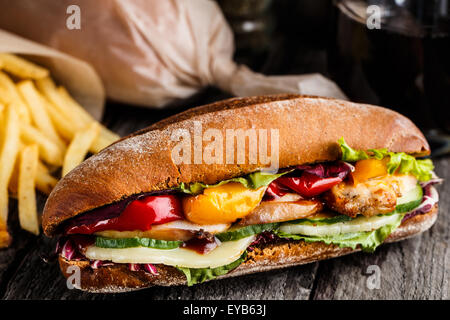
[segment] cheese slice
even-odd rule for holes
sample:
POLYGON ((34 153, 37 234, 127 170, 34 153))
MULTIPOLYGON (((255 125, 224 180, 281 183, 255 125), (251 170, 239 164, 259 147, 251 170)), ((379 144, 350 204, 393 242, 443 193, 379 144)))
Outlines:
POLYGON ((122 249, 100 248, 93 245, 88 247, 85 252, 85 256, 91 260, 104 260, 111 261, 115 263, 142 263, 161 264, 173 266, 192 268, 213 268, 229 264, 238 259, 253 241, 256 236, 251 236, 240 240, 223 242, 220 246, 206 254, 200 254, 192 250, 184 248, 179 248, 167 250, 157 249, 144 247, 126 248, 122 249))

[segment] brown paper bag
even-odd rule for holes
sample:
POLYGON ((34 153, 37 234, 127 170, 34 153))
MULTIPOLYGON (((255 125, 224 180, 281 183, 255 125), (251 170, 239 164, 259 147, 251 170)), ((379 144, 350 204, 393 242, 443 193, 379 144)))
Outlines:
POLYGON ((101 1, 83 0, 2 0, 3 4, 0 13, 0 27, 7 29, 75 56, 90 63, 96 69, 103 81, 108 97, 123 102, 146 106, 162 106, 175 99, 188 97, 206 85, 215 85, 237 96, 244 96, 285 92, 345 98, 335 83, 318 74, 311 74, 296 76, 266 76, 253 72, 246 67, 237 65, 232 60, 234 46, 232 33, 216 3, 208 0, 105 0, 101 1), (70 5, 78 5, 80 12, 80 30, 71 30, 65 26, 70 15, 65 12, 70 5))
POLYGON ((4 52, 17 54, 29 60, 37 63, 49 69, 52 78, 69 90, 71 94, 95 119, 99 120, 102 115, 105 97, 104 90, 100 78, 92 67, 87 63, 78 59, 43 45, 39 44, 2 30, 0 30, 0 52, 4 52))

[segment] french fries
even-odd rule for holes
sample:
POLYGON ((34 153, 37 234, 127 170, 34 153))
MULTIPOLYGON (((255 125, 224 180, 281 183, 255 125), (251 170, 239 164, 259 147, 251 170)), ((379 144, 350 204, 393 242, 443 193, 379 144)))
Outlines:
POLYGON ((74 123, 67 118, 61 113, 58 110, 52 103, 46 101, 45 105, 50 118, 55 125, 56 129, 61 137, 63 137, 66 141, 70 141, 78 130, 78 128, 75 123, 74 123))
POLYGON ((36 84, 39 89, 48 100, 49 102, 53 104, 58 111, 64 118, 69 119, 75 124, 78 129, 84 128, 85 126, 78 112, 70 108, 70 107, 60 95, 57 90, 55 85, 51 78, 46 77, 36 81, 36 84))
POLYGON ((0 218, 0 248, 3 248, 8 247, 11 241, 11 238, 7 230, 7 227, 5 222, 3 222, 0 218))
POLYGON ((25 100, 31 115, 32 120, 36 127, 55 143, 57 144, 60 149, 65 150, 65 144, 61 138, 58 135, 51 121, 49 116, 46 111, 45 102, 35 87, 32 81, 28 80, 19 83, 17 87, 25 100))
POLYGON ((3 120, 3 114, 5 109, 5 105, 1 103, 0 104, 0 147, 2 144, 2 139, 1 139, 3 135, 2 132, 1 127, 3 120))
POLYGON ((57 184, 58 180, 49 173, 49 171, 46 166, 39 162, 38 165, 36 179, 36 188, 41 192, 47 195, 49 195, 52 190, 55 186, 57 184))
POLYGON ((70 171, 83 161, 85 157, 88 152, 90 147, 95 140, 98 136, 100 131, 100 127, 98 123, 93 122, 85 131, 81 131, 77 133, 71 142, 65 155, 62 172, 62 176, 64 176, 70 171))
MULTIPOLYGON (((57 87, 49 76, 36 81, 37 86, 44 94, 52 105, 53 105, 53 110, 48 112, 53 114, 52 117, 59 117, 66 120, 66 122, 72 122, 71 128, 70 132, 67 126, 65 128, 66 132, 61 134, 68 136, 71 132, 73 136, 76 131, 84 130, 91 122, 96 122, 89 113, 72 98, 64 87, 57 87)), ((91 146, 90 151, 93 153, 97 153, 114 141, 118 140, 120 137, 102 125, 100 128, 100 133, 91 146)), ((52 109, 52 107, 48 105, 48 109, 52 109)))
POLYGON ((0 60, 3 64, 2 69, 18 77, 28 79, 28 78, 33 79, 38 79, 43 78, 49 75, 49 71, 46 69, 19 57, 12 54, 4 53, 0 53, 0 60))
POLYGON ((24 229, 36 235, 39 235, 39 224, 37 210, 35 191, 35 183, 37 171, 39 155, 37 145, 32 145, 24 147, 20 154, 20 163, 18 183, 18 209, 20 226, 24 229))
MULTIPOLYGON (((38 164, 36 176, 36 187, 42 194, 49 195, 52 190, 56 185, 58 181, 50 172, 46 165, 45 165, 39 160, 38 164)), ((8 186, 9 192, 9 196, 13 198, 18 198, 18 182, 19 168, 20 164, 19 161, 16 161, 16 164, 8 186)))
POLYGON ((7 222, 8 214, 8 184, 12 174, 19 149, 20 137, 20 130, 19 119, 13 104, 9 104, 6 109, 5 116, 3 120, 5 122, 4 127, 2 146, 0 154, 0 219, 5 223, 7 222))
POLYGON ((60 176, 66 174, 85 159, 89 152, 96 153, 116 140, 120 137, 97 122, 69 93, 64 87, 56 85, 51 78, 48 70, 22 58, 8 53, 0 53, 0 248, 7 247, 12 240, 7 230, 8 206, 9 196, 18 198, 19 221, 22 228, 34 234, 39 234, 39 217, 36 205, 36 189, 47 196, 56 185, 60 176))
POLYGON ((85 124, 94 121, 94 120, 90 114, 77 102, 73 99, 65 88, 61 86, 57 88, 56 88, 54 84, 52 82, 51 86, 56 89, 57 92, 60 97, 64 103, 70 106, 71 110, 75 111, 80 119, 81 122, 85 124))
POLYGON ((25 143, 30 144, 37 144, 39 148, 39 151, 44 161, 52 165, 61 166, 63 161, 63 151, 59 148, 57 144, 52 141, 40 131, 30 125, 24 124, 21 127, 21 136, 25 143))
POLYGON ((31 119, 27 108, 24 102, 20 96, 14 83, 6 74, 0 71, 0 101, 4 104, 15 103, 17 106, 19 116, 24 123, 30 123, 31 119))

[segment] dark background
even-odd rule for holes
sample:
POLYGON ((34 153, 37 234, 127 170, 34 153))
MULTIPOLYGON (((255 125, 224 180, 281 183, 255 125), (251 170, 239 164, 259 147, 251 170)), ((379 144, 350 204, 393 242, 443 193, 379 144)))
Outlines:
POLYGON ((348 0, 339 1, 323 0, 312 1, 306 0, 250 1, 218 0, 235 33, 237 51, 234 59, 266 74, 285 74, 320 73, 334 80, 352 101, 380 105, 396 110, 412 119, 431 138, 438 132, 442 134, 450 134, 449 108, 450 103, 450 3, 443 1, 409 0, 400 1, 386 0, 372 0, 368 1, 348 0), (337 7, 347 6, 350 2, 364 3, 364 8, 369 4, 378 4, 384 11, 380 29, 369 30, 364 23, 359 22, 337 7), (245 30, 245 24, 253 24, 253 30, 245 30), (400 7, 397 3, 404 3, 400 7))

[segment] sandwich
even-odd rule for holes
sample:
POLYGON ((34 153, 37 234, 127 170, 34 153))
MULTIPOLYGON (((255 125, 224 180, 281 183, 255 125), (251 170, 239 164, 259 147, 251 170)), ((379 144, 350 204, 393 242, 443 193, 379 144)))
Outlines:
POLYGON ((362 250, 372 252, 381 244, 402 240, 419 234, 430 228, 438 216, 438 194, 434 185, 441 182, 434 172, 428 143, 418 128, 408 119, 394 111, 380 107, 324 98, 285 94, 231 99, 191 109, 163 120, 118 141, 87 159, 60 180, 46 202, 42 222, 44 232, 48 237, 59 236, 56 247, 60 269, 65 277, 73 277, 75 268, 79 277, 73 286, 91 292, 125 292, 153 286, 192 285, 207 281, 298 265, 336 257, 362 250))

